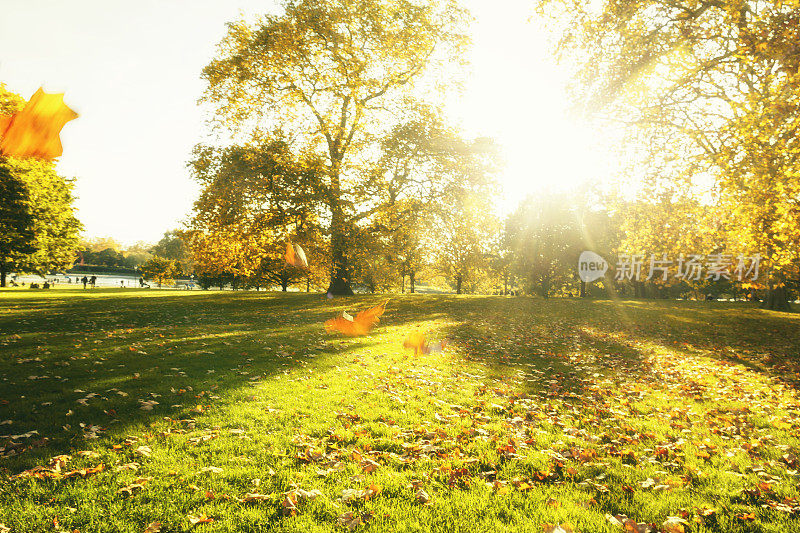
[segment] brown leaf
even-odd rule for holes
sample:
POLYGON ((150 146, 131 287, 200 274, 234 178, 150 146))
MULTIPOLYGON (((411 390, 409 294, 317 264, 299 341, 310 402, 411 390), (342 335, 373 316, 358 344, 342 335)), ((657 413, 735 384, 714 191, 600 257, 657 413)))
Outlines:
POLYGON ((415 494, 415 498, 417 502, 423 505, 427 505, 431 503, 431 498, 425 490, 419 488, 415 494))
POLYGON ((158 533, 161 531, 162 523, 160 522, 151 522, 143 532, 144 533, 158 533))

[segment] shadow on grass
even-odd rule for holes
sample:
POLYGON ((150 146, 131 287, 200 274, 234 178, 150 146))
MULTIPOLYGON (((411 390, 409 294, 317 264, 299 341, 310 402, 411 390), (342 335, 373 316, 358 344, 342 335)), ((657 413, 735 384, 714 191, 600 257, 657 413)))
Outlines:
MULTIPOLYGON (((322 323, 343 310, 353 312, 380 303, 389 296, 363 296, 328 301, 324 295, 289 293, 177 293, 173 291, 138 291, 103 290, 0 295, 0 421, 12 421, 0 427, 0 434, 17 435, 34 430, 40 434, 28 439, 0 439, 0 447, 19 442, 22 450, 43 436, 50 440, 16 457, 2 460, 13 473, 42 463, 40 459, 84 447, 87 427, 107 428, 107 435, 124 438, 129 428, 167 417, 192 417, 192 410, 207 405, 213 395, 230 402, 253 381, 264 380, 296 368, 319 369, 342 363, 351 353, 379 345, 372 337, 349 339, 325 334, 322 323), (139 409, 144 401, 160 402, 152 412, 139 409), (96 393, 82 405, 77 401, 96 393)), ((800 331, 798 317, 759 311, 746 304, 671 302, 617 302, 593 300, 416 295, 393 296, 382 323, 395 329, 427 324, 452 340, 460 356, 484 366, 488 379, 517 379, 530 396, 583 395, 591 382, 606 376, 649 372, 647 343, 689 355, 700 349, 722 359, 737 361, 774 377, 780 365, 788 376, 796 370, 800 331)))
MULTIPOLYGON (((0 421, 12 421, 0 427, 0 447, 26 453, 4 459, 5 467, 16 473, 40 463, 42 458, 85 447, 93 426, 108 430, 104 434, 124 438, 130 427, 167 417, 192 418, 194 410, 216 402, 208 399, 219 396, 221 402, 230 401, 239 389, 296 368, 320 368, 338 363, 352 353, 377 343, 369 338, 347 339, 325 333, 322 322, 346 309, 352 311, 377 304, 382 298, 366 297, 329 301, 322 295, 259 293, 179 293, 163 291, 113 291, 54 292, 0 299, 0 421), (139 407, 150 401, 159 402, 153 411, 145 411, 139 407), (32 431, 39 433, 29 438, 8 438, 32 431)), ((391 321, 396 325, 406 319, 394 316, 391 321)), ((409 320, 419 319, 409 312, 405 317, 409 320)))

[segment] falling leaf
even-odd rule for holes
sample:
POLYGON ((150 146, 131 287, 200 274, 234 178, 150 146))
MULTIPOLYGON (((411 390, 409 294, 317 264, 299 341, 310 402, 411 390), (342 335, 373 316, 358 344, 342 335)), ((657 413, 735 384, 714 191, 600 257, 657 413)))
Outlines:
POLYGON ((23 158, 35 157, 50 160, 61 155, 63 150, 59 137, 60 131, 68 121, 75 119, 79 116, 63 103, 63 94, 45 94, 40 87, 21 111, 13 116, 0 116, 0 153, 8 157, 23 158))
POLYGON ((413 349, 416 356, 423 353, 423 348, 427 345, 426 338, 425 334, 419 331, 414 331, 409 334, 403 343, 403 347, 406 349, 413 349))
POLYGON ((328 332, 337 331, 349 336, 359 336, 367 334, 379 321, 379 317, 383 315, 385 307, 389 300, 387 299, 383 304, 361 311, 354 318, 345 312, 340 316, 325 322, 325 327, 328 332))
POLYGON ((446 339, 435 343, 429 344, 424 333, 418 331, 414 331, 408 335, 403 344, 403 347, 407 349, 413 349, 415 355, 426 354, 441 352, 445 349, 447 343, 446 339))
POLYGON ((291 266, 302 268, 307 268, 308 265, 305 253, 299 245, 292 245, 290 241, 287 245, 285 256, 286 262, 291 266))

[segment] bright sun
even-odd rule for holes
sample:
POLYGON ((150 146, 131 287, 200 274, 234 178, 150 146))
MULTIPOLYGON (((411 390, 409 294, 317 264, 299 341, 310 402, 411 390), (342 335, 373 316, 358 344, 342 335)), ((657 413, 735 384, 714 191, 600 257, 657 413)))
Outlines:
POLYGON ((569 103, 565 88, 568 76, 564 69, 557 65, 544 35, 535 23, 529 21, 533 13, 532 2, 512 0, 493 2, 482 0, 468 0, 464 2, 475 18, 473 29, 472 68, 466 79, 465 94, 452 100, 448 108, 469 134, 492 136, 501 146, 507 163, 500 177, 503 194, 497 207, 500 214, 511 212, 523 197, 545 189, 568 190, 585 181, 605 180, 610 172, 610 161, 602 132, 594 130, 568 114, 569 103))

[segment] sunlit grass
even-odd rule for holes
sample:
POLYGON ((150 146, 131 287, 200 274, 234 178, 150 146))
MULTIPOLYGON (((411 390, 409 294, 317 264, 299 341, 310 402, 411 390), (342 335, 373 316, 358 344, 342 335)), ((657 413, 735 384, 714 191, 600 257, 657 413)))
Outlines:
POLYGON ((108 291, 0 291, 0 422, 0 434, 34 436, 0 439, 7 456, 0 459, 0 522, 16 531, 53 531, 54 519, 62 530, 142 532, 151 521, 163 522, 162 531, 189 531, 189 516, 207 515, 215 521, 195 526, 210 531, 334 531, 350 525, 376 531, 540 531, 545 523, 569 523, 582 532, 618 531, 605 514, 625 514, 639 522, 663 523, 670 516, 683 516, 693 531, 792 531, 800 526, 794 515, 800 406, 794 389, 800 369, 795 357, 800 338, 796 316, 766 313, 748 304, 555 300, 493 297, 393 296, 380 325, 367 337, 350 339, 326 334, 321 323, 346 308, 350 313, 382 301, 376 295, 329 301, 323 295, 112 290, 108 291), (64 471, 104 464, 103 472, 64 480, 14 476, 47 464, 58 454, 72 455, 64 471), (412 357, 401 348, 406 334, 417 327, 452 342, 445 353, 412 357), (321 492, 316 498, 298 499, 295 511, 285 509, 286 498, 299 490, 321 492), (376 494, 347 497, 370 487, 376 494), (100 454, 95 458, 78 456, 86 449, 100 454), (141 487, 118 493, 139 479, 141 487), (151 412, 140 407, 154 401, 151 412))

